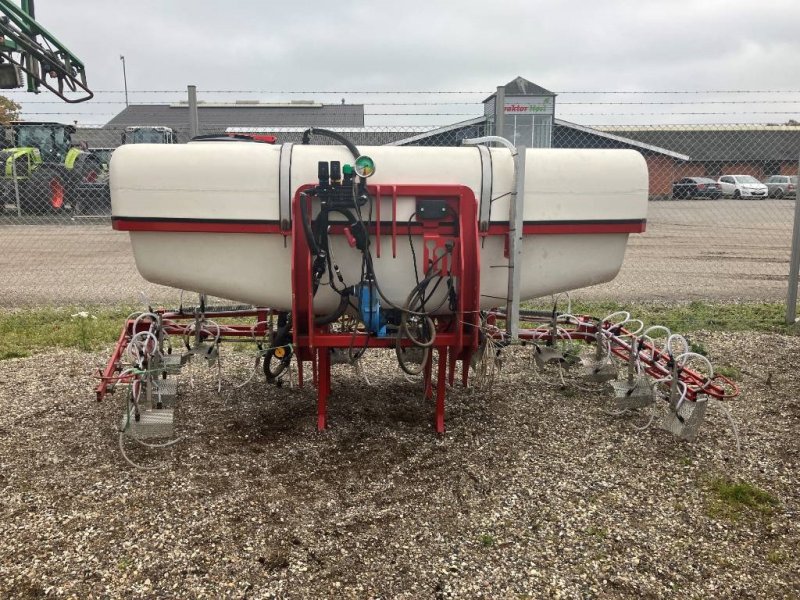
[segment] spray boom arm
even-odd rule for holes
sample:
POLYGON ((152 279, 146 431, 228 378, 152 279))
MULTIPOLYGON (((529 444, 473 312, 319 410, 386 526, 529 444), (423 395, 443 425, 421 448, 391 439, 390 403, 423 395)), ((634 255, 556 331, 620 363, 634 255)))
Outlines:
MULTIPOLYGON (((34 18, 33 0, 22 0, 21 7, 9 0, 0 0, 0 69, 8 73, 9 65, 18 74, 24 71, 27 81, 27 88, 29 92, 39 93, 41 85, 68 103, 79 103, 90 99, 94 96, 87 84, 84 64, 40 24, 34 18), (83 94, 76 98, 67 98, 66 92, 78 92, 83 94)), ((0 87, 5 88, 22 87, 21 77, 16 76, 17 81, 11 81, 4 75, 0 87)))

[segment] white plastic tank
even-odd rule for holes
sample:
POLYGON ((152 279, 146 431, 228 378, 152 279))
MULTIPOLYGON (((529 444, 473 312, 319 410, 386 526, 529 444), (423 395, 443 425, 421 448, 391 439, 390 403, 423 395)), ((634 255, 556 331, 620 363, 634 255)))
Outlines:
MULTIPOLYGON (((300 185, 316 184, 318 161, 354 162, 346 147, 334 145, 282 145, 202 142, 182 145, 126 145, 115 150, 110 167, 113 227, 129 231, 138 270, 147 281, 282 310, 291 309, 291 243, 279 229, 286 211, 285 197, 293 198, 300 185)), ((645 160, 633 150, 528 149, 525 163, 524 228, 521 294, 523 300, 609 281, 621 268, 629 233, 643 231, 647 212, 648 176, 645 160)), ((475 147, 408 147, 380 146, 359 148, 375 160, 376 171, 369 184, 459 184, 471 188, 478 202, 490 192, 490 223, 501 224, 509 221, 509 200, 514 178, 512 157, 507 149, 490 149, 489 160, 475 147)), ((400 305, 416 282, 407 238, 397 240, 397 258, 392 257, 390 236, 381 236, 381 258, 373 248, 375 270, 385 294, 400 305)), ((505 304, 508 275, 503 236, 490 235, 481 241, 481 304, 484 309, 505 304)), ((348 284, 359 283, 362 256, 340 236, 332 236, 331 245, 348 284)), ((335 292, 322 287, 314 302, 317 313, 329 313, 339 301, 335 292)), ((397 221, 404 224, 415 210, 415 199, 400 197, 397 206, 397 221)), ((381 199, 382 221, 392 214, 390 197, 381 199)), ((421 248, 422 239, 414 235, 416 248, 421 248)))

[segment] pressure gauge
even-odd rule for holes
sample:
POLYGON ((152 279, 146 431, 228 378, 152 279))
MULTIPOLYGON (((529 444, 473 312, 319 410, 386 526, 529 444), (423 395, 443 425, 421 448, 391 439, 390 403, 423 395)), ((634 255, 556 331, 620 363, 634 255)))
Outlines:
POLYGON ((369 156, 361 155, 355 160, 354 167, 355 172, 359 177, 366 178, 372 176, 375 172, 375 168, 374 161, 369 156))

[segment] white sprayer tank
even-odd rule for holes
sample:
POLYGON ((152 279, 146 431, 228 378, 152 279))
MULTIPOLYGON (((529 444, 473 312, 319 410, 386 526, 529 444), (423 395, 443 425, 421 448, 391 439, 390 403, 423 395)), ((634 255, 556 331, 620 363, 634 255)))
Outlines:
MULTIPOLYGON (((129 231, 137 267, 142 276, 151 282, 281 310, 291 309, 291 238, 276 230, 287 216, 285 198, 293 198, 300 185, 316 184, 318 161, 354 162, 351 154, 344 146, 200 142, 181 145, 126 145, 115 150, 110 168, 113 227, 129 231)), ((648 175, 645 161, 637 151, 624 150, 528 149, 525 162, 524 225, 521 295, 523 300, 609 281, 615 277, 621 266, 629 233, 644 231, 648 196, 648 175)), ((377 170, 368 184, 459 184, 471 188, 478 203, 482 196, 491 202, 490 223, 508 224, 510 192, 514 183, 513 159, 508 149, 480 150, 476 147, 377 147, 361 147, 360 152, 373 158, 377 170)), ((382 235, 380 259, 376 257, 376 239, 371 239, 375 270, 384 293, 401 305, 416 282, 407 236, 396 240, 397 257, 392 257, 391 236, 382 235)), ((481 308, 504 305, 509 281, 503 236, 491 235, 481 241, 481 308)), ((362 256, 341 236, 331 236, 332 249, 348 285, 359 283, 362 256)), ((314 300, 315 312, 326 315, 338 305, 338 295, 323 285, 314 300)), ((415 199, 400 197, 397 206, 397 223, 405 223, 415 210, 415 199)), ((391 198, 382 197, 381 213, 384 223, 392 213, 391 198)), ((418 256, 423 239, 414 235, 418 256)))

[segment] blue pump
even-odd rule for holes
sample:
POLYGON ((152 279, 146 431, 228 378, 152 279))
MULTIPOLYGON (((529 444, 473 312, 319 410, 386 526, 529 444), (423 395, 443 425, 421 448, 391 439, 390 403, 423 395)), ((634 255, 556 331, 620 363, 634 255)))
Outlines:
POLYGON ((362 282, 359 286, 359 310, 361 319, 368 331, 373 334, 377 334, 378 337, 386 337, 387 333, 387 328, 385 320, 381 313, 381 309, 379 295, 373 283, 367 282, 362 282))

